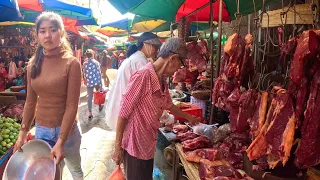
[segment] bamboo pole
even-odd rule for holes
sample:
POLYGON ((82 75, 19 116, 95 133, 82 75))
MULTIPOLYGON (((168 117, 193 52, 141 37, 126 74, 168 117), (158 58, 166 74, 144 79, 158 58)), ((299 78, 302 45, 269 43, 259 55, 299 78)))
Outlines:
MULTIPOLYGON (((211 57, 210 55, 211 67, 211 81, 210 79, 211 88, 210 97, 212 103, 212 98, 214 82, 213 80, 214 78, 214 60, 213 51, 214 47, 213 38, 213 8, 212 6, 213 0, 210 0, 210 16, 209 20, 210 34, 210 49, 211 57)), ((209 124, 213 124, 213 109, 214 106, 211 102, 212 106, 211 104, 210 115, 210 119, 209 124)))

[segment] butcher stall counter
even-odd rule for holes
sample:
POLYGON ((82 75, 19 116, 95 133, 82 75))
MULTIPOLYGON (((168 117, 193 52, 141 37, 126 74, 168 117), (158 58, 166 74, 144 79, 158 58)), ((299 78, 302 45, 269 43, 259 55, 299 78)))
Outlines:
POLYGON ((183 153, 182 144, 180 143, 176 143, 175 146, 175 148, 178 154, 181 161, 183 167, 188 177, 188 179, 193 180, 200 180, 199 173, 199 169, 198 171, 199 165, 195 163, 189 162, 186 160, 186 156, 184 152, 183 153))
POLYGON ((173 168, 173 180, 179 180, 180 175, 184 176, 181 172, 183 167, 188 179, 193 180, 200 180, 198 168, 200 166, 196 163, 189 162, 186 160, 186 156, 182 148, 182 144, 175 141, 176 137, 175 133, 165 131, 165 128, 160 128, 159 130, 162 135, 170 142, 171 142, 170 148, 173 152, 172 156, 173 156, 172 160, 173 162, 168 164, 171 164, 173 168))

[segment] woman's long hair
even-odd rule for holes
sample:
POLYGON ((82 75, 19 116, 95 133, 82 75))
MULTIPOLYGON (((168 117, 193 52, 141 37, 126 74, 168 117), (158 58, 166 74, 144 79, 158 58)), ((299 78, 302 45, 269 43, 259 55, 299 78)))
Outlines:
POLYGON ((102 67, 106 67, 107 65, 107 59, 108 61, 107 54, 108 52, 107 51, 103 51, 103 55, 102 59, 101 64, 102 67))
MULTIPOLYGON (((67 39, 67 34, 64 27, 63 21, 60 15, 57 14, 52 12, 44 12, 38 16, 36 23, 36 36, 38 35, 40 26, 43 21, 50 21, 63 35, 61 41, 61 45, 60 45, 62 50, 71 55, 72 55, 72 50, 69 42, 67 39)), ((43 52, 43 48, 39 42, 35 53, 32 58, 31 65, 31 78, 34 79, 41 73, 41 69, 44 55, 43 52)))

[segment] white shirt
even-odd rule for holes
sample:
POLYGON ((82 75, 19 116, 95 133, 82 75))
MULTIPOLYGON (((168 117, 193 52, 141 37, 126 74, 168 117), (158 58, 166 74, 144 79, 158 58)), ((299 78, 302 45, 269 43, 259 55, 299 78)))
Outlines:
POLYGON ((122 98, 123 94, 127 91, 127 86, 131 75, 143 67, 148 63, 148 61, 146 57, 141 51, 137 51, 128 58, 124 60, 118 71, 113 84, 109 97, 106 109, 106 120, 107 124, 112 130, 116 130, 116 127, 119 113, 120 109, 120 105, 122 98))

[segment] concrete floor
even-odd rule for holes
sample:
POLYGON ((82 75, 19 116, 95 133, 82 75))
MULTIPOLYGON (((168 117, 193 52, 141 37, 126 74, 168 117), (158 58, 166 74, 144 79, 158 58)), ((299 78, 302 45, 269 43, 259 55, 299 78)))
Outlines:
MULTIPOLYGON (((85 87, 82 87, 81 96, 78 113, 79 119, 78 125, 80 128, 82 135, 81 153, 83 170, 85 176, 85 180, 105 180, 111 173, 116 167, 115 163, 111 160, 111 155, 114 149, 115 136, 115 132, 110 131, 104 120, 105 114, 105 107, 100 113, 98 110, 98 106, 96 105, 93 106, 93 116, 94 116, 92 120, 88 120, 87 115, 87 102, 86 91, 85 87)), ((165 180, 172 178, 172 174, 171 167, 166 163, 161 152, 158 148, 155 157, 155 164, 165 176, 165 180)), ((63 169, 63 180, 72 180, 71 174, 66 166, 63 169)))

